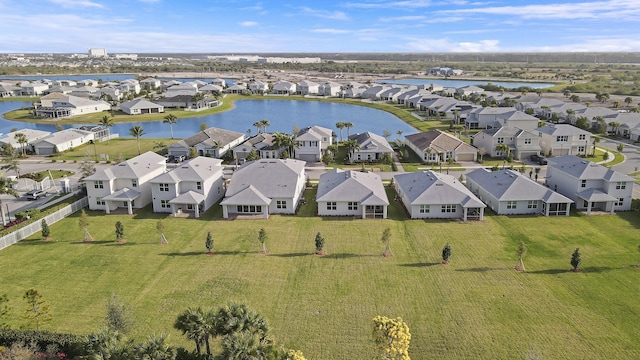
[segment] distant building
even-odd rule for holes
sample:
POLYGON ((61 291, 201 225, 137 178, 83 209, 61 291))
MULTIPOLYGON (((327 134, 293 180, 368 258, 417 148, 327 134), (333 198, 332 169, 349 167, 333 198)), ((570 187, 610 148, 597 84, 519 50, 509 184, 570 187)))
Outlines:
POLYGON ((90 57, 108 57, 108 55, 106 49, 102 48, 90 48, 88 51, 89 58, 90 57))

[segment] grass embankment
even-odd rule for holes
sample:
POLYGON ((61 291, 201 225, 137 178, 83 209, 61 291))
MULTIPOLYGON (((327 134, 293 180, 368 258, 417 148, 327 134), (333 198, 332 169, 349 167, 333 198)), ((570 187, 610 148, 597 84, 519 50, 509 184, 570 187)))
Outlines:
POLYGON ((105 314, 105 302, 113 292, 133 307, 136 321, 133 337, 141 340, 148 334, 170 333, 170 342, 191 348, 193 344, 171 328, 178 313, 190 306, 217 307, 230 301, 243 301, 269 319, 275 338, 285 346, 302 350, 309 359, 374 358, 370 321, 375 315, 402 316, 409 325, 412 335, 410 354, 418 359, 485 358, 559 358, 622 359, 640 358, 640 328, 636 325, 640 312, 640 270, 636 269, 640 214, 631 212, 613 216, 579 216, 548 218, 537 216, 486 216, 485 222, 429 221, 406 220, 400 204, 392 201, 388 220, 358 220, 350 218, 321 218, 315 216, 314 191, 306 192, 307 203, 297 216, 273 216, 268 220, 222 220, 219 206, 199 220, 172 218, 145 210, 133 216, 89 212, 90 233, 96 241, 84 244, 76 215, 51 226, 52 235, 58 242, 44 242, 36 235, 0 252, 0 288, 11 300, 10 326, 17 327, 22 323, 22 293, 34 286, 51 305, 55 320, 44 329, 81 334, 100 328, 105 314), (528 273, 514 272, 516 246, 522 239, 530 250, 524 259, 528 273), (571 253, 577 246, 582 251, 583 273, 568 272, 571 253), (384 259, 381 235, 385 228, 391 228, 393 257, 384 259), (318 231, 326 238, 327 257, 314 256, 314 237, 318 231), (269 255, 259 255, 258 229, 267 230, 269 255), (447 241, 453 248, 452 264, 440 265, 440 251, 447 241), (163 219, 169 244, 161 246, 155 227, 158 220, 163 219), (116 244, 114 226, 117 221, 124 223, 126 244, 116 244), (209 230, 215 241, 216 255, 206 256, 204 243, 209 230))
MULTIPOLYGON (((104 154, 109 156, 109 160, 114 163, 122 160, 129 159, 138 155, 138 144, 136 139, 118 138, 108 141, 96 142, 95 147, 91 144, 86 144, 77 147, 72 150, 63 152, 49 157, 53 161, 73 161, 78 162, 86 160, 92 161, 96 161, 96 153, 98 161, 106 161, 106 159, 101 159, 99 154, 104 154)), ((176 139, 164 139, 140 138, 140 147, 141 153, 149 151, 158 151, 156 147, 159 141, 168 146, 180 140, 176 139)))

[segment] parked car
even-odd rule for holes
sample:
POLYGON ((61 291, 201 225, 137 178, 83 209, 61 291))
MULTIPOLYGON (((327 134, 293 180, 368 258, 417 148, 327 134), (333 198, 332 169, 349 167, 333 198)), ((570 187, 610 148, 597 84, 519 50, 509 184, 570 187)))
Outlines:
POLYGON ((180 163, 184 161, 185 160, 185 156, 183 155, 178 155, 180 156, 175 156, 174 158, 174 162, 176 163, 180 163))
POLYGON ((540 165, 547 165, 548 162, 547 159, 540 155, 535 154, 531 156, 531 160, 536 163, 540 165))
POLYGON ((42 197, 46 197, 47 194, 46 191, 40 190, 34 190, 27 192, 26 196, 28 200, 36 200, 42 197))

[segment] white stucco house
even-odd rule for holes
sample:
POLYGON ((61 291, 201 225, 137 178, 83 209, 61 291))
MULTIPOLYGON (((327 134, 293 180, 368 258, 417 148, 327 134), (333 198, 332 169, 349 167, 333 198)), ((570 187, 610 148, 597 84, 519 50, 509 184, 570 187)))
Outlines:
POLYGON ((139 98, 134 100, 123 103, 120 106, 122 111, 130 115, 150 114, 157 113, 164 113, 164 106, 152 102, 143 98, 139 98))
POLYGON ((348 137, 349 140, 355 140, 360 147, 348 155, 350 162, 371 161, 376 162, 382 160, 385 153, 393 156, 394 151, 385 138, 379 135, 369 132, 362 133, 354 134, 348 137))
POLYGON ((152 202, 152 186, 150 180, 166 172, 166 163, 164 157, 153 152, 147 152, 103 170, 99 171, 83 180, 86 185, 89 205, 90 210, 103 210, 108 214, 119 208, 125 208, 127 214, 133 214, 134 209, 141 209, 152 202))
POLYGON ((194 218, 199 218, 201 214, 209 209, 225 195, 225 181, 223 177, 223 171, 222 160, 200 156, 183 163, 168 172, 159 175, 150 180, 152 196, 153 211, 160 213, 170 213, 174 216, 193 214, 194 218))
POLYGON ((484 168, 480 168, 466 174, 466 187, 491 209, 499 215, 509 215, 540 214, 546 216, 568 216, 573 200, 550 189, 536 182, 516 171, 508 169, 506 170, 490 171, 484 168))
POLYGON ((194 148, 198 156, 211 156, 217 158, 221 158, 228 150, 243 142, 247 136, 243 133, 212 127, 204 130, 194 135, 179 141, 173 144, 168 147, 168 155, 189 157, 191 147, 194 148))
POLYGON ((543 154, 552 156, 575 155, 585 155, 589 152, 591 137, 591 133, 571 125, 565 124, 555 124, 542 127, 536 129, 541 138, 540 144, 543 154))
POLYGON ((427 171, 407 173, 394 175, 394 183, 395 189, 409 215, 413 219, 446 218, 458 218, 464 221, 471 220, 483 220, 483 216, 486 205, 459 181, 456 177, 428 170, 427 171))
POLYGON ((49 155, 68 150, 90 142, 95 139, 95 135, 93 132, 72 128, 71 129, 67 129, 56 132, 33 142, 33 146, 34 152, 38 155, 49 155))
POLYGON ((472 145, 494 158, 501 157, 506 158, 508 153, 512 154, 514 159, 521 160, 530 158, 534 154, 539 154, 541 150, 540 143, 541 139, 537 132, 526 131, 515 127, 503 126, 503 127, 487 129, 479 132, 472 137, 472 145), (505 144, 510 148, 508 152, 498 148, 498 144, 505 144))
POLYGON ((547 186, 573 200, 576 208, 589 214, 593 211, 602 211, 612 213, 616 211, 627 211, 631 209, 634 181, 631 177, 598 164, 588 161, 576 156, 569 155, 547 159, 548 163, 546 179, 547 186))
POLYGON ((379 218, 383 219, 387 218, 387 209, 389 202, 383 184, 379 175, 370 172, 346 171, 339 169, 336 169, 322 174, 319 179, 318 188, 316 199, 319 216, 354 216, 360 218, 379 218))
POLYGON ((245 163, 233 173, 224 199, 221 203, 223 210, 223 215, 225 219, 246 215, 267 219, 270 214, 294 214, 304 191, 306 180, 305 166, 307 162, 291 159, 263 159, 245 163))
POLYGON ((312 126, 310 127, 304 128, 299 131, 296 136, 296 147, 294 150, 294 158, 305 161, 314 162, 321 161, 323 153, 333 141, 332 134, 332 130, 330 129, 318 126, 312 126))

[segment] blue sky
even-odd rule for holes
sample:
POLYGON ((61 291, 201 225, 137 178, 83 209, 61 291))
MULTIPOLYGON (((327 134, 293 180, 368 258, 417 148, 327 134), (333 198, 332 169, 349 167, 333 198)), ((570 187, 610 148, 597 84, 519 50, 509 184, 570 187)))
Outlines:
POLYGON ((354 52, 605 52, 640 51, 640 0, 510 0, 470 0, 320 0, 314 1, 183 0, 0 0, 0 52, 35 53, 44 52, 85 53, 89 47, 106 48, 109 53, 175 52, 180 53, 354 52))

